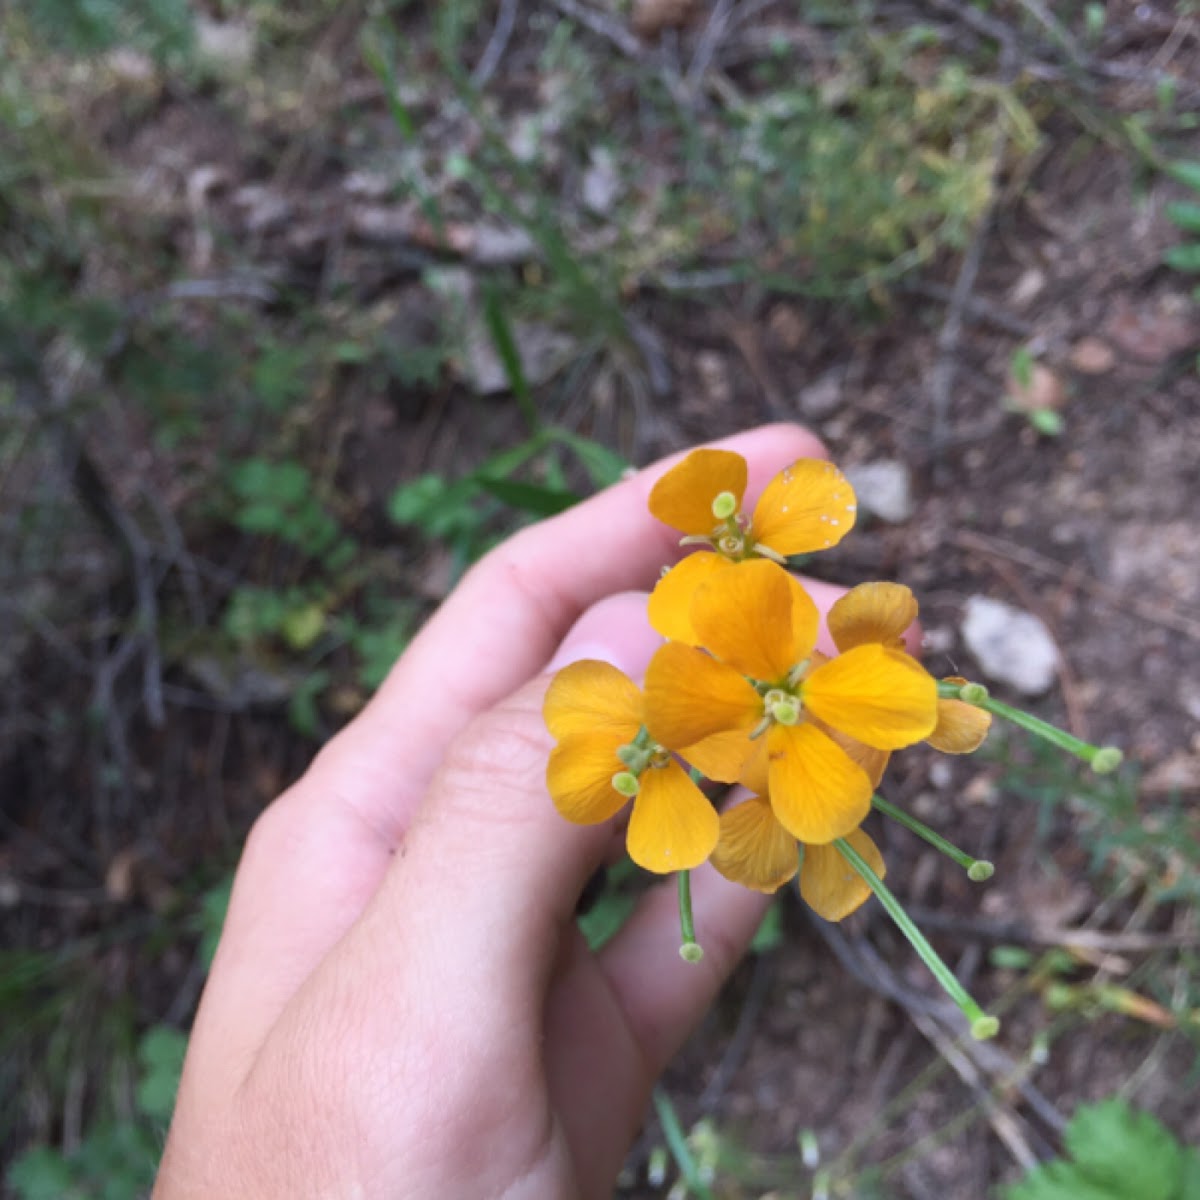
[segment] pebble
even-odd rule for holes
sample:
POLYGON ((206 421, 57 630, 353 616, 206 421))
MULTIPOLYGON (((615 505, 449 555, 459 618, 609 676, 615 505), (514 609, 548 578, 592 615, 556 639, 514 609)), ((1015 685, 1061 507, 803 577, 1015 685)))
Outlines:
POLYGON ((907 464, 898 460, 879 460, 845 468, 845 474, 854 489, 861 507, 886 523, 899 524, 909 520, 915 511, 911 472, 907 464))
POLYGON ((1058 650, 1045 624, 1034 615, 986 596, 976 595, 968 599, 961 627, 963 639, 986 678, 1007 684, 1024 695, 1037 696, 1046 693, 1055 682, 1059 663, 1058 650))

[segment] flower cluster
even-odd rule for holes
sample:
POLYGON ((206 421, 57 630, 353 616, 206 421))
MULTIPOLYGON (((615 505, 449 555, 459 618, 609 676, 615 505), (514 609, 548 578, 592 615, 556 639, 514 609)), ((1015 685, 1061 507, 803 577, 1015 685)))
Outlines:
POLYGON ((834 845, 844 838, 880 877, 885 867, 875 845, 860 828, 892 752, 926 739, 947 752, 969 752, 983 741, 991 718, 962 700, 940 698, 937 681, 904 649, 903 635, 917 617, 917 604, 908 588, 889 583, 860 584, 834 605, 826 620, 836 655, 817 649, 821 618, 815 602, 785 567, 788 556, 831 548, 854 527, 857 506, 852 488, 836 466, 803 458, 774 477, 748 517, 743 508, 748 466, 738 454, 698 449, 660 479, 650 495, 649 510, 697 549, 662 576, 649 601, 649 621, 666 640, 650 662, 642 689, 611 666, 596 662, 575 663, 555 676, 545 702, 545 720, 557 743, 548 765, 548 790, 562 815, 580 824, 606 821, 632 800, 627 843, 631 859, 652 872, 690 870, 708 860, 730 880, 770 893, 799 874, 801 895, 823 917, 839 921, 870 896, 870 888, 834 845), (719 816, 695 780, 743 785, 752 795, 719 816))
POLYGON ((683 957, 696 960, 688 872, 706 861, 729 880, 769 894, 799 876, 799 892, 813 910, 830 921, 842 920, 874 894, 966 1017, 974 1037, 993 1037, 999 1024, 975 1003, 884 884, 885 865, 878 848, 860 826, 874 808, 925 839, 981 883, 993 874, 992 864, 969 855, 877 793, 892 753, 922 741, 947 754, 969 753, 984 743, 994 713, 1088 763, 1099 774, 1117 769, 1122 755, 1115 747, 1093 745, 989 696, 985 688, 958 677, 936 680, 907 652, 905 640, 919 613, 910 589, 887 581, 854 586, 826 613, 824 640, 817 604, 786 568, 789 556, 818 552, 837 544, 854 527, 857 502, 847 479, 827 461, 800 459, 773 478, 748 516, 743 506, 749 471, 741 456, 722 450, 697 450, 661 478, 648 498, 651 514, 680 532, 694 552, 665 572, 648 600, 648 620, 664 640, 649 664, 642 687, 601 661, 577 662, 556 674, 545 697, 544 718, 556 742, 547 771, 548 791, 563 817, 583 825, 607 821, 632 801, 626 844, 632 860, 652 873, 678 873, 683 957), (705 780, 743 789, 721 812, 700 785, 705 780))

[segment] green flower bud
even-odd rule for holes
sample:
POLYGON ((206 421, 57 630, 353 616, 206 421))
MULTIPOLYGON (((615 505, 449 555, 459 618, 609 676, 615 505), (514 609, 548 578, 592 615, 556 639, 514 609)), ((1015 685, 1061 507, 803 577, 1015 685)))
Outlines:
POLYGON ((996 1036, 1000 1027, 1000 1022, 996 1017, 989 1015, 982 1015, 972 1020, 970 1027, 971 1036, 976 1040, 988 1040, 996 1036))
POLYGON ((1123 760, 1123 752, 1114 746, 1103 746, 1098 749, 1091 761, 1092 770, 1099 774, 1107 774, 1113 772, 1120 766, 1123 760))
POLYGON ((717 495, 712 502, 712 510, 714 517, 722 521, 726 520, 733 516, 738 507, 737 498, 731 493, 727 491, 717 495))
POLYGON ((638 776, 626 771, 615 773, 611 781, 612 787, 621 795, 632 798, 637 795, 639 788, 638 776))
POLYGON ((959 696, 965 702, 976 705, 987 699, 989 695, 988 689, 984 685, 977 683, 967 683, 960 689, 959 696))
POLYGON ((984 860, 975 860, 969 868, 967 872, 969 880, 973 882, 983 882, 991 878, 994 874, 995 870, 994 866, 991 862, 984 860))
POLYGON ((681 945, 679 951, 680 956, 684 961, 695 964, 701 961, 704 955, 702 947, 697 943, 693 941, 688 941, 681 945))

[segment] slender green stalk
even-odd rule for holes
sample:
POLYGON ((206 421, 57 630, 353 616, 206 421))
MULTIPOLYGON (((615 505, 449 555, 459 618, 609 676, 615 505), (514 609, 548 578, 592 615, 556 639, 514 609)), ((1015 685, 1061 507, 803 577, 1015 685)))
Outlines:
POLYGON ((841 854, 867 884, 942 987, 968 1019, 972 1036, 979 1040, 993 1037, 999 1028, 999 1020, 986 1014, 969 994, 923 935, 895 897, 857 851, 843 837, 833 843, 841 854))
POLYGON ((1089 763, 1097 773, 1104 774, 1115 770, 1122 762, 1122 754, 1116 747, 1093 745, 1029 713, 1006 704, 991 697, 979 685, 969 684, 964 688, 952 683, 939 682, 938 693, 941 698, 959 699, 1005 719, 1053 745, 1089 763))
POLYGON ((703 950, 696 940, 692 907, 689 871, 684 870, 677 873, 681 936, 680 956, 686 961, 694 963, 700 961, 703 956, 703 950))
POLYGON ((713 1193, 700 1176, 699 1169, 687 1143, 686 1137, 673 1104, 663 1087, 655 1087, 653 1094, 653 1101, 667 1146, 690 1193, 700 1200, 715 1200, 713 1193))
POLYGON ((872 799, 873 807, 904 826, 962 867, 973 882, 982 882, 994 875, 994 865, 986 860, 977 859, 955 846, 931 828, 876 793, 872 799))

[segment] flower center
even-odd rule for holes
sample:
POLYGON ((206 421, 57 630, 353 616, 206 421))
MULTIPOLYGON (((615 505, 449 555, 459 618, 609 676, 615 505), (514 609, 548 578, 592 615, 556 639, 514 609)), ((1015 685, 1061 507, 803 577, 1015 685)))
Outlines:
POLYGON ((643 727, 633 741, 618 747, 617 757, 625 768, 612 776, 611 785, 620 795, 632 798, 637 795, 640 788, 640 777, 646 769, 667 767, 672 760, 671 752, 651 739, 647 730, 643 727))

